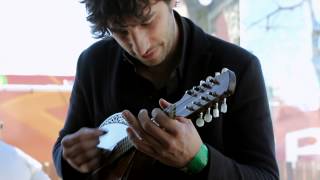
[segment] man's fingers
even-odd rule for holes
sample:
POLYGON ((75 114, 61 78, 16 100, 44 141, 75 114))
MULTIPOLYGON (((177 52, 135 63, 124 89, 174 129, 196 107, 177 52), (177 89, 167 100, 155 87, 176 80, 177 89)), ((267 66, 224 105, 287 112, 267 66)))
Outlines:
POLYGON ((71 147, 75 144, 77 143, 74 141, 73 140, 73 136, 71 135, 66 135, 61 141, 61 143, 63 147, 67 147, 67 148, 71 147))
POLYGON ((135 121, 137 121, 134 115, 129 111, 128 110, 124 110, 123 112, 122 110, 122 115, 124 116, 126 121, 127 121, 129 125, 133 125, 137 126, 137 122, 135 121))
POLYGON ((161 109, 164 109, 171 105, 171 103, 170 103, 164 99, 162 98, 160 98, 159 101, 159 107, 160 105, 161 109))
POLYGON ((81 172, 82 172, 78 165, 77 165, 72 161, 68 159, 65 161, 67 161, 69 165, 70 165, 75 169, 81 172))
POLYGON ((94 170, 100 167, 101 163, 101 160, 98 158, 94 158, 88 161, 88 162, 81 166, 80 167, 81 170, 83 170, 83 172, 89 172, 94 170))
POLYGON ((168 117, 163 111, 158 108, 154 108, 152 112, 152 115, 154 119, 159 125, 160 127, 165 129, 167 132, 172 133, 176 133, 179 123, 175 120, 168 118, 168 117))
POLYGON ((106 133, 105 131, 100 129, 94 128, 89 128, 83 127, 85 128, 81 128, 80 130, 73 134, 73 136, 75 136, 79 140, 84 141, 82 140, 96 139, 100 136, 106 133))
POLYGON ((95 139, 93 140, 88 141, 81 143, 75 144, 74 146, 67 148, 63 148, 63 157, 68 158, 74 158, 80 154, 85 153, 89 150, 87 149, 99 149, 96 147, 99 142, 99 139, 95 139))
MULTIPOLYGON (((69 164, 74 168, 81 172, 87 172, 91 171, 95 169, 97 165, 93 162, 99 163, 102 153, 100 150, 95 147, 93 149, 89 149, 81 151, 77 151, 79 152, 73 156, 75 157, 69 157, 65 158, 69 164)), ((65 157, 65 155, 63 156, 65 157)))
POLYGON ((149 123, 147 126, 150 126, 157 129, 158 130, 160 130, 150 119, 147 114, 147 111, 145 110, 141 110, 139 113, 138 118, 145 119, 144 121, 140 121, 142 120, 136 118, 133 114, 128 111, 124 111, 124 116, 126 117, 127 121, 129 124, 129 132, 131 132, 134 134, 133 138, 134 140, 138 139, 139 141, 143 142, 144 145, 149 145, 149 146, 154 148, 155 149, 161 149, 161 141, 157 137, 157 133, 152 132, 152 129, 150 132, 150 128, 143 127, 141 126, 146 126, 144 123, 145 122, 147 121, 149 123), (149 130, 148 132, 145 130, 149 130))
POLYGON ((149 146, 151 145, 147 143, 146 140, 139 139, 136 135, 133 129, 129 127, 128 129, 127 127, 127 131, 129 139, 133 144, 135 147, 137 149, 142 152, 145 152, 143 153, 150 155, 148 156, 153 156, 157 153, 156 152, 153 147, 149 146))
POLYGON ((140 125, 140 124, 136 118, 130 111, 126 110, 122 111, 123 115, 128 123, 131 128, 132 126, 132 131, 134 131, 135 135, 140 139, 142 139, 143 130, 142 129, 140 125))
POLYGON ((87 163, 93 159, 100 159, 101 155, 102 154, 100 150, 96 149, 91 149, 93 150, 88 150, 87 152, 83 152, 82 156, 78 156, 75 158, 74 159, 74 163, 79 166, 80 166, 87 163))
POLYGON ((83 173, 86 173, 94 170, 98 168, 101 164, 101 159, 99 158, 92 158, 85 162, 79 163, 77 163, 72 161, 68 161, 69 164, 74 168, 83 173))
POLYGON ((74 168, 81 172, 88 172, 92 170, 95 166, 92 165, 95 164, 90 162, 94 159, 99 159, 101 155, 101 151, 96 147, 99 142, 99 136, 100 136, 106 133, 105 131, 99 129, 87 128, 83 128, 73 134, 67 135, 63 138, 61 143, 63 148, 62 153, 64 159, 74 168))
POLYGON ((71 147, 78 143, 82 141, 87 141, 91 139, 98 139, 98 137, 106 133, 106 132, 100 129, 86 128, 81 128, 80 130, 75 133, 68 135, 67 135, 63 138, 61 142, 64 148, 65 147, 71 147))
POLYGON ((151 137, 149 141, 149 138, 148 140, 152 145, 153 146, 161 148, 161 145, 158 143, 160 143, 163 145, 167 145, 171 138, 167 133, 167 132, 157 126, 156 123, 152 122, 146 110, 141 110, 138 115, 138 118, 141 124, 144 131, 145 132, 151 137))

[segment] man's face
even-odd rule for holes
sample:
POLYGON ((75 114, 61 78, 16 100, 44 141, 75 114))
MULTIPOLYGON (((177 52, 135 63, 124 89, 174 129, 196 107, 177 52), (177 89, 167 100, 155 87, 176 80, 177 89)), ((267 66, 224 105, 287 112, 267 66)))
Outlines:
POLYGON ((136 58, 142 63, 147 66, 154 66, 158 65, 165 60, 169 53, 171 53, 177 40, 177 30, 175 21, 174 16, 172 12, 172 3, 168 4, 163 1, 158 1, 151 4, 151 8, 150 12, 143 21, 132 18, 127 18, 124 26, 118 26, 110 24, 110 29, 112 33, 114 38, 118 43, 124 49, 131 55, 136 58))

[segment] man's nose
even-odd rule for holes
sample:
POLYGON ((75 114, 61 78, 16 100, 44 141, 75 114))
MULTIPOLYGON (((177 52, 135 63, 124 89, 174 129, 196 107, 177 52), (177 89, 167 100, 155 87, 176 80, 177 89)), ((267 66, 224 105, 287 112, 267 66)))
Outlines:
POLYGON ((134 52, 140 56, 143 56, 148 50, 150 45, 148 37, 148 34, 144 31, 138 28, 134 28, 131 35, 132 35, 132 47, 134 52))

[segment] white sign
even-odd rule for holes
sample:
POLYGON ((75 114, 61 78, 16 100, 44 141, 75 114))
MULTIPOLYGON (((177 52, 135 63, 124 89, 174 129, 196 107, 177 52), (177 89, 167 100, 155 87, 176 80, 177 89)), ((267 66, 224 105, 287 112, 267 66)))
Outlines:
POLYGON ((291 162, 294 166, 299 156, 314 155, 320 155, 320 128, 307 128, 309 129, 305 129, 288 133, 287 134, 285 138, 286 158, 286 162, 291 162), (312 138, 315 140, 314 143, 299 147, 299 140, 303 139, 305 138, 312 138))

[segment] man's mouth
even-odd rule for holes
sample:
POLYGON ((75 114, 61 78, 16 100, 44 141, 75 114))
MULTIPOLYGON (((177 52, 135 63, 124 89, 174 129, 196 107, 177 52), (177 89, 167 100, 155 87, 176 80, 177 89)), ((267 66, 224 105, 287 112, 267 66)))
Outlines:
POLYGON ((152 57, 153 56, 156 49, 154 48, 153 48, 149 50, 144 54, 141 56, 145 59, 148 59, 152 57))

